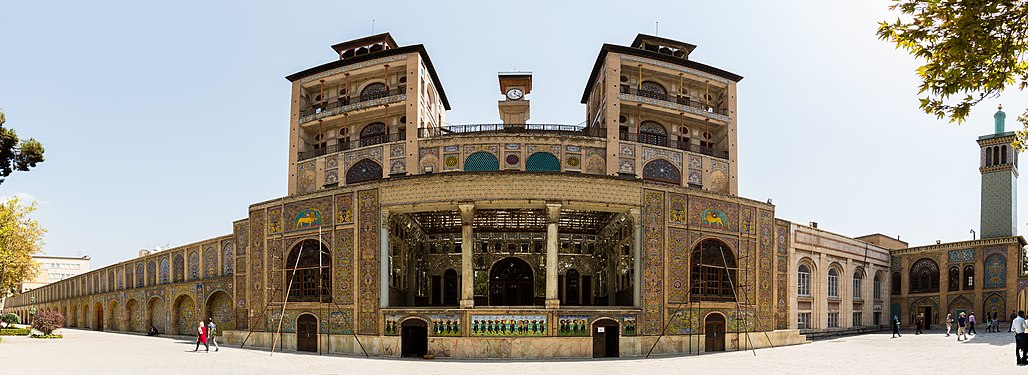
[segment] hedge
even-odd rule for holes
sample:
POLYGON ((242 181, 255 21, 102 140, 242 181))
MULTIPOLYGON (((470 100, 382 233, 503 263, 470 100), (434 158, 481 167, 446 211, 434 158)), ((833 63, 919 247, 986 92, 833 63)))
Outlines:
POLYGON ((63 334, 52 334, 48 335, 38 335, 30 336, 31 338, 46 339, 58 339, 63 338, 63 334))
POLYGON ((22 336, 27 335, 29 334, 31 330, 29 329, 0 329, 0 336, 22 336))

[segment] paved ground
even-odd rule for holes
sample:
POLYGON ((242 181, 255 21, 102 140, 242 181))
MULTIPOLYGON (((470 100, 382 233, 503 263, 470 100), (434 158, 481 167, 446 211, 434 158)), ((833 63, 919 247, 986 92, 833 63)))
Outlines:
POLYGON ((288 353, 276 353, 271 357, 268 351, 224 347, 217 353, 192 352, 194 345, 182 339, 164 338, 64 329, 65 339, 53 340, 6 337, 0 344, 0 367, 4 374, 51 373, 98 374, 144 374, 148 375, 197 373, 214 374, 401 374, 409 375, 432 374, 629 374, 636 373, 649 375, 698 371, 705 373, 807 374, 812 373, 849 374, 941 373, 990 374, 1028 373, 1028 368, 1014 366, 1012 333, 983 333, 963 343, 937 332, 921 335, 905 334, 902 338, 891 339, 889 334, 872 334, 821 341, 810 344, 759 350, 752 352, 738 352, 646 359, 534 361, 430 360, 373 359, 288 353), (63 370, 54 372, 51 367, 63 370))

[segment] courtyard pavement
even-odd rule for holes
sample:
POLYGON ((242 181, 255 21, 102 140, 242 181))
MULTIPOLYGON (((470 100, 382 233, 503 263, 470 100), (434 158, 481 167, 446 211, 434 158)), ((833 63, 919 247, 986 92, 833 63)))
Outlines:
POLYGON ((671 357, 586 360, 508 360, 386 359, 277 352, 273 356, 266 350, 222 346, 220 352, 193 353, 194 344, 185 339, 63 329, 64 339, 50 340, 6 336, 0 344, 0 374, 54 373, 65 374, 142 374, 149 375, 199 373, 210 374, 397 374, 413 375, 430 374, 517 374, 646 374, 653 375, 669 373, 768 374, 892 374, 973 373, 996 374, 1028 373, 1028 367, 1015 367, 1013 338, 1011 333, 981 333, 968 341, 957 342, 955 336, 945 337, 943 332, 933 331, 922 335, 904 334, 901 338, 891 339, 888 333, 852 336, 800 345, 750 351, 671 357))

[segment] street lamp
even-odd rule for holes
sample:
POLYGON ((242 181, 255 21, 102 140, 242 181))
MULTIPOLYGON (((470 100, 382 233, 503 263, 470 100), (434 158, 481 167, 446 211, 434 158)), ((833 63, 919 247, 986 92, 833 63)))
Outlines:
POLYGON ((30 315, 28 324, 31 325, 35 314, 36 314, 36 309, 34 305, 35 303, 35 297, 33 296, 34 297, 30 297, 30 302, 31 306, 29 310, 30 315))

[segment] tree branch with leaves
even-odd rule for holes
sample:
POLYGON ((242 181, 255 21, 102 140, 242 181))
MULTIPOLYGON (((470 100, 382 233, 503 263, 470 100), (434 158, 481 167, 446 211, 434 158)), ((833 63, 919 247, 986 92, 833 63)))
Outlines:
MULTIPOLYGON (((895 22, 881 21, 877 34, 880 39, 895 43, 897 48, 905 50, 924 63, 915 71, 922 81, 919 89, 920 109, 927 113, 959 124, 965 121, 973 106, 988 98, 997 98, 1005 90, 1013 88, 1023 90, 1028 87, 1028 0, 895 0, 889 9, 901 13, 895 22)), ((1018 132, 1014 146, 1022 150, 1028 144, 1028 110, 1018 117, 1024 128, 1018 132)))
POLYGON ((15 130, 8 128, 4 128, 6 117, 4 112, 0 111, 0 185, 4 182, 5 178, 15 171, 27 171, 31 168, 36 166, 36 164, 44 161, 44 149, 41 143, 32 138, 23 140, 18 138, 15 130))
POLYGON ((24 282, 34 279, 39 271, 39 264, 31 257, 40 251, 43 245, 42 238, 46 230, 40 226, 38 222, 29 216, 36 210, 35 202, 29 205, 21 204, 19 198, 15 197, 0 203, 0 295, 13 294, 24 282))

